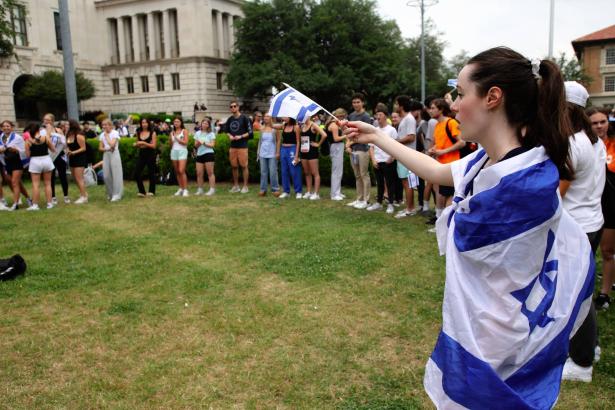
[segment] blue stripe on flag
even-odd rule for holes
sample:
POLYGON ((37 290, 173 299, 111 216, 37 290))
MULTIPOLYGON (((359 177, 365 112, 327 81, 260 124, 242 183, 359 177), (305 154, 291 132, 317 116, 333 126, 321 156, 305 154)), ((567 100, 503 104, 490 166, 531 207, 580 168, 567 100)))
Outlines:
POLYGON ((545 222, 554 215, 559 205, 557 190, 559 182, 559 175, 557 167, 549 160, 542 162, 503 177, 495 187, 476 194, 469 201, 469 213, 455 213, 455 227, 454 238, 456 246, 460 252, 468 251, 503 241, 527 231, 545 222))
POLYGON ((471 409, 487 408, 510 409, 551 409, 558 397, 563 365, 568 355, 569 340, 571 332, 583 302, 592 296, 595 266, 593 255, 590 251, 590 265, 582 288, 579 294, 567 323, 563 330, 537 354, 504 382, 487 363, 474 356, 455 340, 443 332, 441 332, 431 357, 442 373, 442 386, 446 394, 457 403, 471 409))
POLYGON ((319 108, 319 104, 313 103, 306 107, 304 106, 303 105, 299 112, 297 116, 297 122, 301 122, 300 123, 304 122, 306 113, 311 111, 317 108, 319 108))
POLYGON ((288 88, 283 91, 275 96, 275 100, 271 116, 275 119, 277 117, 283 102, 286 96, 294 91, 294 89, 290 88, 288 88))
POLYGON ((470 170, 470 169, 484 157, 486 153, 485 151, 481 149, 476 153, 474 158, 469 161, 468 162, 466 168, 464 172, 464 177, 470 170))

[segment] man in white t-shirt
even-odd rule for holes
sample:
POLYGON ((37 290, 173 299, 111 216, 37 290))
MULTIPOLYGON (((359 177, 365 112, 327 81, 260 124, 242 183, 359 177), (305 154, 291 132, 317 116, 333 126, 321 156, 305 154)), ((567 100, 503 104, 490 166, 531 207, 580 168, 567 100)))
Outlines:
MULTIPOLYGON (((378 147, 374 145, 370 144, 369 153, 376 177, 377 183, 377 201, 367 208, 368 212, 382 209, 382 205, 384 198, 384 191, 385 183, 390 199, 393 194, 395 188, 394 186, 397 174, 394 158, 378 147)), ((386 106, 379 104, 375 112, 377 123, 377 127, 393 139, 397 139, 397 131, 387 122, 388 114, 386 106)), ((386 210, 387 214, 391 214, 395 211, 391 199, 386 210)))
MULTIPOLYGON (((397 141, 416 151, 416 119, 410 114, 412 106, 412 102, 408 96, 403 95, 396 98, 397 111, 401 118, 397 133, 398 135, 397 141)), ((397 161, 397 172, 398 176, 402 181, 406 197, 406 208, 398 212, 394 217, 401 218, 417 214, 414 208, 414 194, 413 189, 418 187, 418 177, 397 161)))

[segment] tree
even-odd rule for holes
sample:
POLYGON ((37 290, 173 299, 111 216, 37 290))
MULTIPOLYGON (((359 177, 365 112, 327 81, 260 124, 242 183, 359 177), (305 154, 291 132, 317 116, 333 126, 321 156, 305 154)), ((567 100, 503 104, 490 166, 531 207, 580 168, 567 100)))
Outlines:
POLYGON ((448 63, 449 75, 450 78, 457 78, 458 74, 471 58, 467 51, 462 49, 462 50, 450 59, 448 63))
MULTIPOLYGON (((63 73, 59 71, 50 70, 38 75, 31 76, 23 87, 20 93, 16 98, 23 101, 30 101, 45 105, 51 109, 55 113, 66 113, 66 97, 63 73)), ((77 97, 79 101, 90 99, 95 96, 95 88, 93 82, 85 77, 81 72, 76 72, 77 97)))
POLYGON ((232 57, 230 71, 227 78, 228 84, 238 94, 248 98, 264 98, 270 95, 273 86, 282 90, 282 82, 289 83, 329 109, 348 105, 353 92, 362 92, 366 95, 369 107, 380 101, 390 102, 395 95, 409 92, 412 77, 409 73, 409 48, 396 24, 391 21, 385 21, 375 13, 375 3, 371 0, 323 0, 319 2, 308 0, 277 0, 267 1, 258 0, 243 3, 244 18, 237 24, 236 51, 232 57))
POLYGON ((577 81, 582 83, 587 84, 591 83, 593 79, 587 74, 576 58, 573 57, 569 59, 565 53, 561 53, 559 57, 555 59, 556 64, 559 66, 565 81, 577 81))
POLYGON ((25 7, 19 0, 0 0, 0 16, 5 17, 0 19, 0 57, 7 57, 13 54, 16 33, 13 23, 13 18, 17 8, 19 8, 25 19, 26 10, 25 7))

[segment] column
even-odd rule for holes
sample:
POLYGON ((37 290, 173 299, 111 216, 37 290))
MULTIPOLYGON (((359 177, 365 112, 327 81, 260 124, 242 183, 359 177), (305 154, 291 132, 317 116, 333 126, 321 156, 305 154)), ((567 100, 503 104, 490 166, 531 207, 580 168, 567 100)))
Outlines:
POLYGON ((219 57, 224 58, 225 56, 224 42, 223 27, 222 13, 220 11, 216 11, 217 30, 218 40, 218 48, 220 53, 219 57))
POLYGON ((108 25, 110 45, 109 49, 111 50, 111 64, 119 64, 119 52, 117 46, 117 21, 114 19, 107 19, 108 25))
POLYGON ((149 12, 146 16, 146 20, 148 35, 148 40, 147 38, 149 49, 149 60, 156 60, 156 49, 157 51, 156 42, 156 36, 154 26, 154 20, 153 13, 149 12))
POLYGON ((170 52, 171 46, 170 26, 169 19, 169 10, 163 10, 163 28, 164 50, 164 58, 171 58, 171 50, 170 52))
POLYGON ((235 22, 235 18, 234 16, 229 14, 228 17, 229 37, 229 53, 232 54, 235 44, 235 30, 234 26, 235 22))
POLYGON ((124 22, 122 16, 117 19, 117 33, 118 37, 119 59, 119 63, 122 64, 126 63, 125 35, 124 22))
POLYGON ((141 44, 140 37, 139 22, 138 15, 131 16, 132 30, 132 39, 133 43, 132 45, 134 52, 134 62, 138 62, 142 60, 141 51, 141 44))

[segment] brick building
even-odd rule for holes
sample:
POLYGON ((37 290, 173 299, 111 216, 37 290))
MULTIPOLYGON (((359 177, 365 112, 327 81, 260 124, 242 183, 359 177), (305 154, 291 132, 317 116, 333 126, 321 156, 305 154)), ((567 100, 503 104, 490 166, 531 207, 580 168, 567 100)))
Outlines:
POLYGON ((591 99, 591 103, 596 106, 606 106, 611 107, 615 106, 615 25, 613 25, 571 41, 574 49, 578 59, 585 71, 593 80, 587 88, 591 99))

